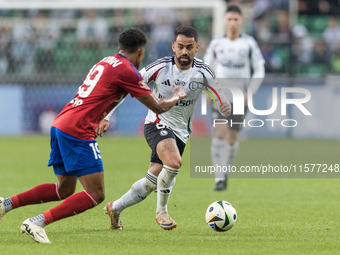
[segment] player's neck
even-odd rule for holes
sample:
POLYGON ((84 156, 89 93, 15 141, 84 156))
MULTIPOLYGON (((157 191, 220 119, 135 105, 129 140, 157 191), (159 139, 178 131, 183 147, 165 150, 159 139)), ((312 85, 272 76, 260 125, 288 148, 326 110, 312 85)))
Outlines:
POLYGON ((136 54, 134 53, 129 53, 125 51, 121 50, 118 53, 122 55, 128 59, 136 68, 139 68, 138 62, 138 58, 136 54))
POLYGON ((239 31, 234 33, 229 31, 226 31, 226 37, 231 40, 235 40, 239 38, 241 35, 241 33, 239 31))

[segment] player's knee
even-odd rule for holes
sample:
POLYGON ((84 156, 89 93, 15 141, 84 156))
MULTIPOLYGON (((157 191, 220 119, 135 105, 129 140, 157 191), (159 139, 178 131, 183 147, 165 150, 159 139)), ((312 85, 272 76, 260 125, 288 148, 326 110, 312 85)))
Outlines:
POLYGON ((182 160, 179 156, 179 158, 173 158, 166 163, 164 164, 174 169, 180 169, 182 164, 182 160))
POLYGON ((74 194, 75 190, 75 187, 70 187, 60 186, 58 189, 58 190, 60 197, 62 200, 65 199, 73 194, 74 194))
POLYGON ((238 136, 236 135, 233 135, 229 136, 227 140, 228 144, 233 145, 237 142, 238 136))
POLYGON ((215 129, 215 137, 219 139, 225 139, 227 135, 228 129, 229 128, 225 125, 221 126, 216 126, 215 129))
POLYGON ((95 200, 99 203, 98 204, 102 203, 105 199, 105 195, 104 191, 99 191, 94 194, 92 195, 97 199, 95 200))
POLYGON ((216 132, 215 135, 216 138, 221 140, 224 139, 225 139, 225 134, 222 132, 216 132))
POLYGON ((227 136, 227 140, 228 144, 232 145, 236 143, 238 139, 238 131, 234 130, 230 130, 230 131, 227 136))
POLYGON ((97 200, 98 204, 102 203, 105 199, 105 195, 103 193, 103 196, 100 196, 97 200))

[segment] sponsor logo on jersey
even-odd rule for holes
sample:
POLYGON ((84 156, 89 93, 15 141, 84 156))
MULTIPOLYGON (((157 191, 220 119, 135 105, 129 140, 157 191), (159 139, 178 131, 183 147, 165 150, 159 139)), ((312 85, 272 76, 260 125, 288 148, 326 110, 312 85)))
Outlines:
POLYGON ((168 79, 165 81, 164 81, 160 83, 167 86, 171 86, 170 80, 168 79))
POLYGON ((176 106, 189 106, 193 104, 195 104, 196 100, 194 99, 190 99, 188 100, 181 100, 177 101, 176 106))
POLYGON ((185 86, 185 82, 178 79, 175 81, 175 85, 185 86))
POLYGON ((231 61, 226 62, 228 63, 222 63, 223 66, 231 69, 240 69, 245 67, 245 64, 244 63, 240 64, 234 63, 231 61))

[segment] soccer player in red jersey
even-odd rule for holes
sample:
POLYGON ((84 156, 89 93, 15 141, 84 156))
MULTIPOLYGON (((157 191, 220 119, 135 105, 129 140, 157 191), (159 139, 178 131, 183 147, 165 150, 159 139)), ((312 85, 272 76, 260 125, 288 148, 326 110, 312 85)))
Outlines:
POLYGON ((57 178, 57 183, 42 184, 22 193, 6 198, 0 198, 0 219, 9 211, 22 206, 63 200, 63 202, 35 217, 26 219, 21 226, 21 232, 26 234, 39 243, 50 243, 45 231, 44 227, 58 220, 81 213, 96 206, 104 200, 104 182, 102 161, 96 138, 101 132, 98 128, 99 122, 113 109, 118 106, 128 94, 136 98, 150 109, 156 113, 165 112, 175 105, 177 101, 186 97, 186 93, 182 87, 173 85, 173 94, 166 98, 157 98, 145 83, 138 69, 143 58, 146 41, 145 35, 139 29, 127 29, 120 34, 119 41, 118 54, 106 57, 93 66, 82 85, 80 86, 74 99, 67 104, 55 119, 51 128, 51 152, 48 166, 53 166, 54 172, 57 178), (77 180, 82 184, 84 191, 74 194, 77 180))

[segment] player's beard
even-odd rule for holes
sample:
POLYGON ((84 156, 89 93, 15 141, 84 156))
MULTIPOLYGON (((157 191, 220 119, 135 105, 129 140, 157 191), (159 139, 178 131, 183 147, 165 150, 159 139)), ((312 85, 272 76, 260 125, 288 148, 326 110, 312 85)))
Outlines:
POLYGON ((233 36, 239 36, 240 32, 238 27, 232 27, 231 29, 230 27, 230 32, 232 35, 233 36))
POLYGON ((192 63, 192 59, 187 55, 183 55, 179 57, 177 57, 178 64, 179 63, 181 66, 186 67, 192 63))

